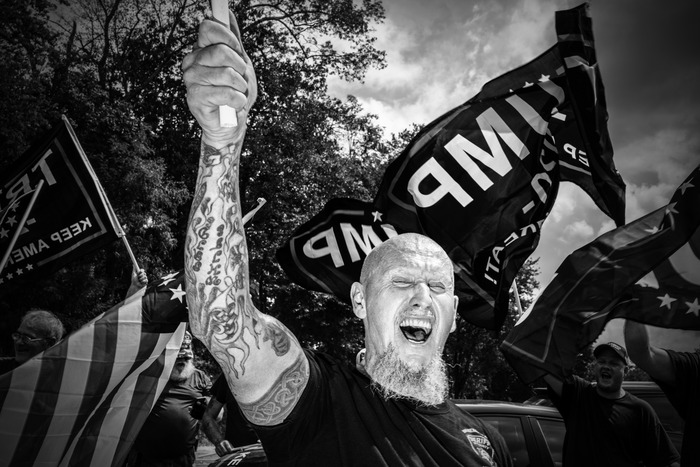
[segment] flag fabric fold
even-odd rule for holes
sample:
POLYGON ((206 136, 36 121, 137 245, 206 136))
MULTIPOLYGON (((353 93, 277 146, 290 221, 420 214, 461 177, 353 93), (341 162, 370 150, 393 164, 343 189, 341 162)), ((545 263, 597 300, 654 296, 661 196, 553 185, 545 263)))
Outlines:
POLYGON ((503 342, 501 348, 509 362, 521 379, 529 384, 547 372, 564 379, 571 371, 577 354, 596 339, 610 319, 622 317, 663 327, 700 330, 700 324, 700 230, 700 167, 697 167, 676 191, 668 205, 632 222, 605 234, 568 256, 556 271, 554 278, 503 342))
MULTIPOLYGON (((117 239, 121 233, 121 229, 86 156, 66 117, 44 138, 33 145, 3 177, 0 187, 0 211, 6 211, 35 189, 40 180, 45 181, 21 234, 11 249, 7 263, 0 273, 0 291, 7 285, 29 280, 39 274, 48 274, 75 259, 117 239)), ((13 211, 0 226, 0 255, 4 255, 11 245, 7 225, 14 215, 13 211)))
POLYGON ((139 430, 170 376, 185 331, 187 315, 184 293, 184 276, 182 272, 168 275, 150 288, 139 291, 47 350, 10 372, 0 376, 0 466, 121 466, 139 430))

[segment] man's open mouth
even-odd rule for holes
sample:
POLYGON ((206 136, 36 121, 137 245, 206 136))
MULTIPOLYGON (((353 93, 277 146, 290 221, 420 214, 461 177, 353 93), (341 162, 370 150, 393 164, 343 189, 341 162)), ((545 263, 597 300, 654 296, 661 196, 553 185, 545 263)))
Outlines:
POLYGON ((426 319, 406 318, 401 322, 399 326, 406 339, 415 343, 424 343, 429 337, 432 331, 432 324, 426 319))

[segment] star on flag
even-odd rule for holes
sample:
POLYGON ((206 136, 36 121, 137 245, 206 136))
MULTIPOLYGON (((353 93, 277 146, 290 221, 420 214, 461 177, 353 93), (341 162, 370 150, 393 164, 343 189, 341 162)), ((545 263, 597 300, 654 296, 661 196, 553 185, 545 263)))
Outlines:
POLYGON ((693 188, 695 186, 689 181, 684 183, 678 188, 680 190, 682 194, 685 194, 685 190, 689 188, 693 188))
POLYGON ((676 299, 671 297, 667 294, 666 294, 662 297, 657 297, 660 301, 661 299, 661 304, 659 305, 660 309, 662 307, 667 307, 670 311, 672 302, 676 301, 676 299))
POLYGON ((685 303, 689 308, 687 312, 686 310, 686 314, 688 314, 692 313, 696 316, 700 316, 700 303, 698 303, 698 299, 697 298, 692 302, 685 302, 685 303))
POLYGON ((182 297, 186 295, 186 293, 182 288, 182 284, 178 284, 178 287, 175 289, 170 288, 169 290, 174 294, 172 295, 171 300, 177 299, 181 302, 179 303, 183 303, 182 297))

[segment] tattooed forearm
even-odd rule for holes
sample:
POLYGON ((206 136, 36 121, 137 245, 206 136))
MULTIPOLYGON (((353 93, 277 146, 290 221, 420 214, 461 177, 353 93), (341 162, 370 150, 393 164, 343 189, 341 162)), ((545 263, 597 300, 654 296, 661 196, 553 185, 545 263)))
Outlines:
POLYGON ((199 337, 209 348, 218 347, 216 356, 226 357, 221 364, 237 372, 239 376, 244 372, 244 363, 250 352, 250 345, 243 340, 245 329, 255 342, 258 334, 251 318, 248 289, 248 264, 243 227, 240 217, 240 204, 237 187, 237 164, 240 153, 240 145, 227 146, 220 151, 203 143, 196 194, 193 202, 186 243, 186 263, 188 286, 188 302, 190 306, 190 320, 199 337), (223 353, 219 351, 222 347, 227 350, 223 353))
POLYGON ((309 371, 308 362, 303 352, 297 359, 295 363, 284 372, 278 380, 262 398, 251 404, 239 404, 244 415, 252 422, 259 425, 276 425, 285 420, 300 398, 308 380, 309 371))

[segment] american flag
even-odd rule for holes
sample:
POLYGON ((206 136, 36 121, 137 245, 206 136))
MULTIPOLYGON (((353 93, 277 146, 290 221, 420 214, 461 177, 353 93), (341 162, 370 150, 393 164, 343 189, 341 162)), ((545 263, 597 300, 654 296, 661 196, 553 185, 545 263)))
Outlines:
POLYGON ((687 178, 676 191, 669 204, 637 220, 605 234, 568 256, 560 266, 551 282, 500 346, 521 380, 530 383, 547 372, 564 379, 572 368, 577 354, 596 339, 608 321, 614 318, 624 318, 668 328, 700 330, 700 188, 700 165, 687 178))
POLYGON ((9 373, 0 376, 0 466, 118 466, 122 465, 139 430, 167 382, 185 332, 187 317, 183 275, 181 271, 164 277, 151 287, 139 291, 50 348, 9 373))

